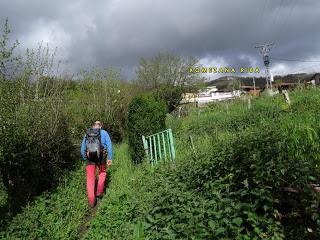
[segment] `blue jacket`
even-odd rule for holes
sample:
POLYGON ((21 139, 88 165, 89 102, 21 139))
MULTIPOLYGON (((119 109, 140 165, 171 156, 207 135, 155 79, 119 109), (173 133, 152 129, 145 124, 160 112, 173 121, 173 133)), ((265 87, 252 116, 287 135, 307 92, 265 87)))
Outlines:
MULTIPOLYGON (((112 143, 109 134, 105 130, 101 128, 101 133, 100 131, 101 137, 101 142, 104 150, 107 150, 107 158, 108 160, 112 160, 112 143)), ((83 160, 86 160, 86 141, 85 136, 84 136, 81 147, 81 153, 83 160)))

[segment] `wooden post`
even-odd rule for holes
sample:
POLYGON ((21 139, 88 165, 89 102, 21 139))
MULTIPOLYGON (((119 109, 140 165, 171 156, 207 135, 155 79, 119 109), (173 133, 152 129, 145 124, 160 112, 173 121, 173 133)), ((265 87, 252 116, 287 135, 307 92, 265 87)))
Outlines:
POLYGON ((191 146, 194 156, 196 156, 195 148, 194 145, 192 136, 190 134, 189 138, 190 140, 191 146))
POLYGON ((291 103, 289 96, 289 94, 286 89, 285 91, 284 89, 283 93, 285 100, 288 105, 292 104, 291 103))

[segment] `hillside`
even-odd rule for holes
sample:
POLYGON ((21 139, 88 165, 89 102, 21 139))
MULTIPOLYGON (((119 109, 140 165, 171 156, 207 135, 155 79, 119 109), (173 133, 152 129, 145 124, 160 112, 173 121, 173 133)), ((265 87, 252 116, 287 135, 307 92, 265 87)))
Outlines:
MULTIPOLYGON (((249 86, 253 86, 253 78, 249 77, 233 76, 224 76, 217 79, 207 82, 207 86, 217 86, 218 90, 223 90, 230 89, 234 81, 240 81, 241 85, 249 86)), ((286 83, 302 83, 310 80, 313 74, 300 73, 298 74, 291 74, 283 76, 277 76, 279 75, 274 76, 274 82, 277 83, 281 82, 286 83)), ((260 88, 264 88, 265 84, 265 80, 266 81, 264 77, 257 77, 256 79, 255 77, 255 82, 256 86, 260 88)))

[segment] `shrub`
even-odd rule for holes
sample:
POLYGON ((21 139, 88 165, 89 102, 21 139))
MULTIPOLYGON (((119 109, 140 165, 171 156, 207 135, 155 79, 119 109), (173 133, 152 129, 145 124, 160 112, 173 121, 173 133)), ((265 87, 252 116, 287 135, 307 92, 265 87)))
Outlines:
POLYGON ((7 123, 1 126, 4 127, 0 133, 0 143, 3 147, 3 159, 0 164, 0 171, 3 177, 3 182, 8 192, 10 209, 15 212, 21 204, 43 191, 51 188, 62 174, 74 164, 70 161, 70 156, 73 149, 70 141, 68 127, 59 109, 55 112, 51 107, 52 102, 47 99, 47 102, 30 102, 16 109, 15 120, 9 117, 7 123))
MULTIPOLYGON (((292 105, 282 108, 284 101, 281 96, 260 98, 253 101, 251 109, 241 109, 238 103, 229 105, 229 112, 223 111, 225 103, 213 105, 198 116, 192 116, 182 119, 182 123, 177 124, 177 120, 171 119, 175 132, 178 132, 177 143, 178 162, 181 155, 187 159, 194 159, 189 162, 181 159, 184 163, 177 167, 176 178, 169 181, 177 184, 182 183, 178 188, 186 187, 186 191, 194 190, 211 202, 221 198, 230 205, 235 205, 239 209, 224 207, 218 202, 212 207, 205 205, 204 209, 215 209, 216 207, 229 210, 223 214, 224 220, 215 226, 222 226, 225 231, 219 238, 246 239, 263 238, 298 239, 318 239, 320 234, 319 207, 319 195, 310 186, 318 183, 320 178, 319 164, 320 160, 320 154, 319 100, 320 94, 319 90, 312 90, 290 92, 292 105), (242 219, 238 233, 233 236, 232 229, 228 229, 231 225, 222 223, 232 222, 231 216, 242 219), (189 157, 186 157, 186 146, 191 144, 187 141, 190 133, 193 137, 196 150, 196 154, 191 154, 189 149, 189 157), (232 176, 225 189, 219 188, 226 183, 218 180, 231 174, 232 176), (205 133, 209 135, 210 149, 204 146, 205 133)), ((174 210, 161 216, 162 220, 152 215, 151 229, 147 229, 147 235, 157 228, 159 233, 172 231, 177 237, 188 230, 186 225, 184 229, 178 231, 172 227, 167 230, 170 223, 163 224, 163 220, 167 218, 182 223, 179 213, 184 213, 183 208, 177 205, 174 210)), ((166 188, 166 196, 169 200, 173 194, 166 188)), ((214 215, 210 217, 214 224, 218 218, 214 215)), ((161 201, 161 193, 154 200, 161 201)), ((179 197, 174 197, 172 201, 179 201, 179 197)), ((200 220, 206 226, 207 220, 200 220)), ((159 183, 150 185, 157 185, 159 191, 159 183)), ((191 236, 198 236, 187 233, 191 236)))
POLYGON ((161 87, 160 86, 156 93, 159 98, 164 100, 165 101, 167 105, 168 111, 170 113, 176 109, 182 99, 182 94, 186 91, 183 87, 173 86, 165 86, 165 85, 161 87))
POLYGON ((142 140, 142 135, 147 136, 165 129, 165 119, 167 111, 166 103, 158 98, 152 93, 147 93, 136 96, 129 105, 128 120, 128 137, 130 150, 130 154, 132 158, 133 162, 137 163, 141 162, 144 156, 144 152, 142 140))
POLYGON ((78 139, 83 136, 83 130, 99 118, 104 124, 104 129, 108 131, 113 142, 119 142, 126 138, 127 138, 127 130, 126 126, 128 106, 132 98, 137 90, 133 89, 132 85, 121 80, 119 74, 111 69, 107 70, 101 70, 97 69, 94 71, 86 72, 82 73, 85 80, 83 81, 64 81, 64 93, 65 97, 68 102, 65 111, 67 113, 68 121, 72 123, 72 133, 73 137, 78 139))

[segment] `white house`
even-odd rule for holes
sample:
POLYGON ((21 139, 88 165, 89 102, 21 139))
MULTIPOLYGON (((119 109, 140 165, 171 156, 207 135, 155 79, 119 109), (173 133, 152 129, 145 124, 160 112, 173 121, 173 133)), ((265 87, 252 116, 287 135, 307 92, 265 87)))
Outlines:
POLYGON ((198 104, 202 105, 205 104, 212 102, 216 102, 223 101, 236 98, 236 97, 240 97, 240 92, 239 90, 233 91, 220 91, 215 87, 217 86, 212 86, 208 87, 203 91, 198 94, 197 100, 198 104))
POLYGON ((197 94, 188 93, 184 94, 183 99, 180 103, 187 103, 196 102, 200 105, 203 105, 212 102, 224 101, 225 100, 233 99, 240 96, 240 92, 239 90, 233 91, 219 91, 216 86, 209 86, 204 90, 200 92, 197 94))

